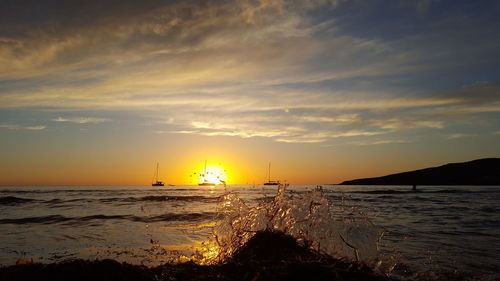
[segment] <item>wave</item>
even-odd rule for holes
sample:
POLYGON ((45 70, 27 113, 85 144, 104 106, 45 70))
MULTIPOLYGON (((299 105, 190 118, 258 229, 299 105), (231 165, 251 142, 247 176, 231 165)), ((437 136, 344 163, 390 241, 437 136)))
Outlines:
POLYGON ((154 196, 132 197, 120 197, 98 198, 94 198, 88 197, 68 199, 55 198, 44 200, 37 200, 33 199, 10 196, 6 196, 4 197, 0 197, 0 205, 15 205, 24 203, 35 202, 39 202, 51 205, 51 206, 60 204, 97 201, 104 203, 127 202, 127 203, 148 202, 155 202, 178 201, 194 202, 215 203, 219 201, 220 197, 192 196, 154 196))
POLYGON ((145 197, 141 197, 129 198, 126 200, 134 202, 139 201, 192 201, 213 202, 217 202, 220 198, 221 197, 216 197, 196 196, 143 196, 145 197))
POLYGON ((346 205, 341 201, 333 203, 320 188, 301 194, 286 193, 284 188, 280 187, 278 194, 270 201, 262 201, 256 206, 249 206, 234 193, 226 193, 217 207, 217 220, 212 234, 213 240, 205 244, 206 248, 195 261, 204 264, 218 263, 229 258, 258 232, 267 230, 278 231, 291 236, 308 247, 322 253, 333 257, 362 262, 369 264, 380 264, 377 246, 383 232, 380 228, 373 225, 368 218, 350 206, 346 205))
POLYGON ((191 191, 194 189, 182 188, 171 188, 167 189, 56 189, 42 190, 44 189, 36 190, 28 190, 6 189, 0 189, 0 194, 4 193, 21 194, 40 194, 63 193, 100 193, 98 194, 107 193, 112 193, 114 194, 119 193, 123 193, 125 194, 133 192, 145 192, 143 191, 152 192, 161 192, 184 191, 191 191))
POLYGON ((11 196, 7 196, 3 197, 0 197, 0 205, 15 205, 24 203, 31 202, 35 201, 35 199, 23 198, 11 196))
POLYGON ((29 193, 38 194, 59 193, 100 193, 115 192, 119 192, 140 191, 138 190, 125 190, 127 189, 119 190, 115 190, 93 189, 67 189, 45 190, 21 190, 7 189, 3 189, 5 190, 0 190, 0 193, 15 193, 24 194, 29 193))
MULTIPOLYGON (((378 190, 360 191, 350 191, 344 193, 361 194, 413 194, 417 192, 409 190, 395 190, 389 189, 387 190, 378 190)), ((420 192, 422 191, 417 191, 420 192)))
POLYGON ((126 197, 104 198, 98 200, 105 203, 114 202, 145 202, 150 201, 154 202, 171 201, 187 201, 192 202, 190 201, 211 202, 216 202, 221 198, 218 197, 194 196, 146 196, 142 197, 126 197))
POLYGON ((92 201, 92 199, 90 198, 81 198, 69 199, 65 199, 53 198, 55 199, 50 199, 43 202, 43 203, 50 204, 56 204, 69 203, 87 201, 92 201))
POLYGON ((391 189, 383 190, 379 190, 357 191, 347 191, 342 193, 363 194, 413 194, 424 193, 428 194, 445 193, 463 194, 476 193, 499 193, 500 191, 496 190, 479 190, 475 191, 471 190, 446 189, 440 190, 425 190, 425 186, 416 190, 410 190, 412 189, 404 190, 395 190, 391 189))
POLYGON ((135 222, 141 222, 148 223, 166 221, 197 221, 209 219, 213 217, 215 213, 209 212, 203 212, 201 213, 189 213, 185 214, 167 213, 155 216, 144 217, 132 215, 104 215, 102 214, 78 217, 67 217, 59 215, 54 215, 35 217, 30 217, 10 219, 0 219, 0 224, 16 224, 20 225, 25 224, 52 224, 63 223, 69 225, 77 225, 91 221, 102 220, 123 220, 135 222))

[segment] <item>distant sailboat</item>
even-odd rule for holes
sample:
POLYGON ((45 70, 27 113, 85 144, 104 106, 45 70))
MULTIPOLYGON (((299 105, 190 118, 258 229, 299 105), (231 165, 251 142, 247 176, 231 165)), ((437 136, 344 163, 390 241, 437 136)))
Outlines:
POLYGON ((159 163, 157 163, 156 171, 155 174, 152 184, 152 186, 164 186, 164 183, 163 182, 158 180, 159 178, 159 163))
POLYGON ((280 184, 279 180, 277 181, 271 181, 271 162, 269 162, 268 173, 268 182, 264 183, 264 185, 278 185, 280 184))
POLYGON ((211 182, 207 180, 207 161, 205 161, 205 167, 204 172, 202 175, 201 174, 203 181, 197 185, 201 186, 214 186, 217 184, 212 182, 211 182))

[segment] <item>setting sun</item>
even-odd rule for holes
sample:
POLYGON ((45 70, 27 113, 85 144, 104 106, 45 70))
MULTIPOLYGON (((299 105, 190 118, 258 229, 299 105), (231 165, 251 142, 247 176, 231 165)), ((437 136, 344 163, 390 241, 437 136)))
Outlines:
POLYGON ((202 166, 196 169, 198 171, 194 173, 199 184, 224 184, 227 182, 227 178, 226 171, 219 163, 219 165, 211 164, 207 164, 207 162, 205 162, 202 166))

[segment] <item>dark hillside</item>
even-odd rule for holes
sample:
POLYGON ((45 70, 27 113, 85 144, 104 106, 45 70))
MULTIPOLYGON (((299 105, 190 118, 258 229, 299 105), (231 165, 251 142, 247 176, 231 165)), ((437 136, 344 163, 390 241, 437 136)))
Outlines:
POLYGON ((500 185, 500 158, 487 158, 461 163, 452 163, 441 166, 406 172, 371 178, 366 178, 351 180, 342 182, 343 185, 500 185))

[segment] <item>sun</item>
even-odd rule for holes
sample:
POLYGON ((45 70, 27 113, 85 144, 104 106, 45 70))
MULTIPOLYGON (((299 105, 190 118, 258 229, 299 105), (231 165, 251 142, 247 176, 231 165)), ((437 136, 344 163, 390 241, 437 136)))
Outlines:
POLYGON ((222 166, 218 165, 214 165, 210 164, 212 165, 207 165, 200 168, 198 173, 194 173, 198 175, 198 182, 201 183, 223 184, 227 183, 227 176, 226 171, 222 166))

